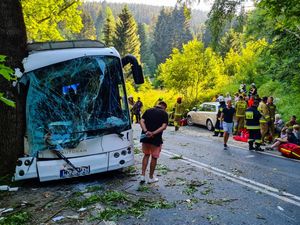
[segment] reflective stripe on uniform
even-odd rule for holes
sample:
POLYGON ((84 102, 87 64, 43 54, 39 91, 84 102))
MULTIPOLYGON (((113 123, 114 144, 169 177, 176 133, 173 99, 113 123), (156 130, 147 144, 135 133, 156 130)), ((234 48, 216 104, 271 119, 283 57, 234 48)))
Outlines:
POLYGON ((266 123, 268 122, 264 119, 260 119, 259 122, 262 123, 266 123))
POLYGON ((256 126, 246 125, 246 129, 253 130, 259 130, 260 128, 260 126, 258 125, 256 126))

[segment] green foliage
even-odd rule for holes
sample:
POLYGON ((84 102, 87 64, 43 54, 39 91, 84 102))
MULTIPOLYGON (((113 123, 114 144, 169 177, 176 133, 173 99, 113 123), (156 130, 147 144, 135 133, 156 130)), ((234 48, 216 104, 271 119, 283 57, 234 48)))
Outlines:
POLYGON ((194 104, 200 100, 203 100, 214 94, 216 90, 222 86, 224 86, 228 83, 228 79, 224 72, 224 67, 222 58, 215 53, 211 48, 204 48, 203 43, 196 40, 193 40, 183 46, 183 50, 173 49, 171 56, 166 62, 160 66, 160 79, 162 79, 166 87, 171 89, 178 93, 182 94, 187 102, 194 104))
POLYGON ((113 46, 113 40, 115 36, 116 25, 115 20, 115 19, 110 8, 108 6, 106 9, 106 17, 103 29, 104 37, 104 43, 108 46, 113 46))
MULTIPOLYGON (((10 68, 5 65, 6 56, 2 55, 0 55, 0 76, 1 74, 3 78, 9 81, 13 81, 17 79, 16 78, 13 74, 14 71, 10 68)), ((6 98, 4 93, 0 91, 0 101, 4 102, 7 105, 13 107, 15 107, 15 102, 12 101, 6 98)), ((1 75, 0 77, 1 79, 1 75)))
POLYGON ((190 30, 190 11, 185 5, 178 8, 176 6, 171 12, 164 9, 161 10, 158 20, 155 27, 154 34, 154 38, 153 42, 152 51, 156 60, 157 65, 164 62, 171 53, 173 48, 182 49, 182 45, 193 39, 192 38, 192 34, 190 30))
POLYGON ((68 33, 74 34, 79 33, 83 26, 80 15, 81 11, 78 9, 82 2, 79 0, 46 0, 48 1, 40 0, 22 0, 23 15, 26 26, 28 40, 35 41, 64 40, 68 33))
POLYGON ((208 14, 209 18, 206 23, 209 30, 212 36, 211 45, 213 49, 217 49, 218 44, 223 32, 225 25, 232 20, 236 11, 237 7, 238 5, 239 7, 240 1, 238 0, 229 1, 227 0, 215 0, 211 10, 208 14))
POLYGON ((220 39, 220 43, 218 47, 218 49, 221 55, 224 57, 229 51, 231 49, 235 52, 239 52, 243 45, 242 34, 234 31, 234 29, 230 29, 230 30, 226 32, 222 38, 220 39))
POLYGON ((93 20, 89 12, 85 10, 84 9, 81 15, 83 25, 84 25, 80 33, 76 35, 76 38, 80 40, 86 39, 95 40, 96 38, 96 31, 93 20))
POLYGON ((119 52, 121 56, 125 56, 126 54, 130 54, 134 55, 140 62, 140 44, 139 37, 137 31, 137 25, 134 19, 127 6, 126 4, 125 6, 122 10, 121 14, 119 14, 117 21, 115 37, 113 42, 115 47, 119 52))
POLYGON ((4 219, 0 220, 0 225, 23 225, 30 224, 31 216, 28 212, 23 211, 19 211, 19 212, 11 214, 8 216, 4 217, 4 219))

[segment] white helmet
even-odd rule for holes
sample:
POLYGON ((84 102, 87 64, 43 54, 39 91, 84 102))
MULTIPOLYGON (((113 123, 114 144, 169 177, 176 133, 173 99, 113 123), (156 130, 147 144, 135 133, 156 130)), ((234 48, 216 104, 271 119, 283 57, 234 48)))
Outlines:
POLYGON ((219 102, 225 102, 225 100, 223 96, 220 96, 218 99, 219 102))

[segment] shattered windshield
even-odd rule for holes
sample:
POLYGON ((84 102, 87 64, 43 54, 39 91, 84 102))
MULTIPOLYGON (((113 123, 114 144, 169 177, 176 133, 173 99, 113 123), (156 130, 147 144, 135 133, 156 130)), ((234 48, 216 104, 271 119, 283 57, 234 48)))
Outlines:
POLYGON ((30 154, 34 155, 39 151, 48 149, 73 148, 77 146, 79 142, 84 139, 110 133, 114 133, 119 134, 120 132, 130 128, 130 122, 125 93, 125 90, 120 61, 117 57, 105 56, 90 56, 70 60, 32 71, 23 76, 21 81, 29 86, 27 96, 26 114, 27 126, 27 134, 30 154))

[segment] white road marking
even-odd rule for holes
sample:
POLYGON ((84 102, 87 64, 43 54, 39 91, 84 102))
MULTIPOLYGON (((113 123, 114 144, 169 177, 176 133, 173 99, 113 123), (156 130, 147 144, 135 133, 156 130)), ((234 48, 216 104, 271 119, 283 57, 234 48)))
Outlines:
MULTIPOLYGON (((234 182, 253 189, 274 197, 283 201, 290 203, 299 207, 300 207, 300 197, 280 190, 276 188, 251 180, 244 177, 238 176, 234 174, 218 168, 200 162, 183 156, 182 159, 178 159, 181 161, 189 164, 196 167, 213 173, 219 176, 221 176, 225 178, 234 182)), ((163 154, 170 157, 176 156, 180 156, 167 150, 162 150, 162 154, 163 154)))

